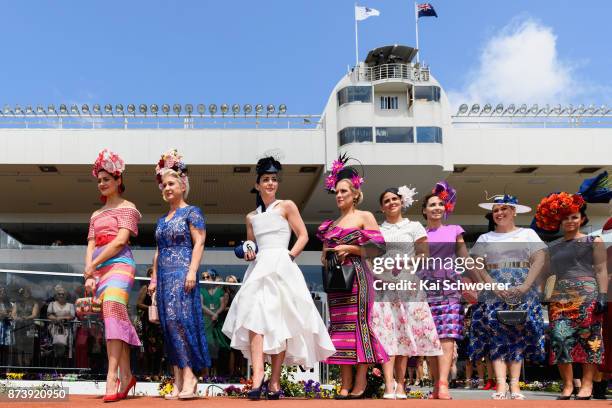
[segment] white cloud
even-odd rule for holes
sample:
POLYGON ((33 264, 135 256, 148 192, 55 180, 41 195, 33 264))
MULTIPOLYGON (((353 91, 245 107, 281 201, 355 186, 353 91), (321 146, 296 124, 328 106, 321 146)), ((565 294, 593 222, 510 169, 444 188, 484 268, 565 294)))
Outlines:
POLYGON ((493 103, 528 103, 551 104, 572 102, 577 92, 573 75, 574 68, 571 64, 560 59, 557 52, 557 38, 551 28, 543 25, 530 18, 523 18, 512 22, 487 42, 481 53, 478 66, 468 77, 468 84, 461 91, 453 90, 448 93, 451 103, 456 106, 464 102, 493 103))

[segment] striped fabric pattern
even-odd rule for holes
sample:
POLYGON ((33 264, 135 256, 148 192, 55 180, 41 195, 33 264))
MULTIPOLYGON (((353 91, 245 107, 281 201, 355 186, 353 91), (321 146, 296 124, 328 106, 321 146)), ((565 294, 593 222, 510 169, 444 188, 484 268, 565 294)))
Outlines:
MULTIPOLYGON (((98 266, 95 273, 96 283, 96 295, 102 302, 102 312, 105 328, 105 336, 106 340, 114 339, 123 341, 131 345, 140 347, 141 343, 131 322, 127 308, 129 297, 129 293, 133 285, 136 269, 136 265, 130 248, 127 244, 119 253, 98 266)), ((116 236, 120 228, 127 228, 134 237, 138 232, 137 223, 140 218, 140 214, 137 209, 125 207, 105 210, 93 216, 90 222, 90 232, 87 239, 93 239, 97 236, 102 235, 116 236)), ((93 260, 105 249, 106 245, 96 247, 92 256, 93 260)))

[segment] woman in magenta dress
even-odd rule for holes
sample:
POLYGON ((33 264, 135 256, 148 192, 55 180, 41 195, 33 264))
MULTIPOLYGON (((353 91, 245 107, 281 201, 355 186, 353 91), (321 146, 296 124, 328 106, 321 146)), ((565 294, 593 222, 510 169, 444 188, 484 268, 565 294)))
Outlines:
POLYGON ((360 188, 363 181, 355 169, 345 166, 347 158, 341 157, 332 165, 332 172, 326 179, 326 189, 336 195, 336 203, 341 214, 336 220, 327 220, 318 227, 317 237, 324 242, 322 261, 324 264, 326 251, 334 251, 342 265, 352 265, 356 271, 351 292, 328 293, 328 300, 331 324, 329 331, 336 353, 325 361, 329 364, 341 364, 341 390, 336 398, 343 399, 363 397, 367 383, 366 376, 369 364, 386 362, 388 357, 382 345, 372 331, 371 313, 374 297, 372 272, 362 256, 373 257, 385 254, 385 243, 374 216, 369 211, 361 211, 356 208, 363 198, 360 188), (353 384, 352 365, 357 365, 356 378, 353 384))
POLYGON ((460 225, 443 225, 443 220, 453 211, 456 200, 456 191, 444 181, 440 181, 436 185, 430 194, 424 197, 422 205, 423 216, 427 221, 426 229, 429 246, 430 260, 441 260, 442 268, 430 268, 424 269, 420 272, 421 278, 438 284, 439 290, 427 290, 427 297, 442 347, 443 354, 428 360, 435 380, 432 398, 437 399, 451 399, 448 387, 448 377, 452 364, 456 341, 463 339, 463 319, 461 299, 461 291, 457 289, 444 289, 444 282, 455 284, 460 281, 461 273, 455 268, 445 267, 450 259, 455 260, 459 257, 467 260, 469 256, 463 236, 464 230, 460 225))
POLYGON ((130 360, 130 345, 140 347, 141 343, 129 317, 127 308, 129 293, 134 281, 135 269, 135 262, 128 244, 130 236, 136 236, 138 232, 137 224, 142 216, 133 204, 120 196, 125 190, 122 177, 125 167, 123 161, 117 154, 104 149, 99 155, 94 165, 92 173, 97 179, 103 207, 92 214, 90 221, 84 273, 86 289, 92 292, 95 288, 95 295, 102 303, 102 316, 104 321, 108 363, 105 402, 115 401, 125 398, 130 389, 136 385, 136 379, 131 375, 130 360))

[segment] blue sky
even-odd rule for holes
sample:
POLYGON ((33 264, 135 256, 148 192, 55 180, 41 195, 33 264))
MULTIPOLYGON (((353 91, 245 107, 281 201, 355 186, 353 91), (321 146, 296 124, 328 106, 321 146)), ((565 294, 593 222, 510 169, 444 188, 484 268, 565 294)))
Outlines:
MULTIPOLYGON (((333 86, 354 62, 354 38, 353 1, 341 0, 279 1, 119 1, 39 1, 6 3, 0 15, 0 37, 2 41, 2 63, 0 67, 0 104, 97 103, 230 103, 286 103, 290 113, 321 113, 333 86)), ((493 102, 535 102, 612 103, 611 15, 612 2, 605 0, 585 2, 558 0, 469 1, 439 0, 432 2, 440 17, 422 19, 420 25, 421 59, 430 65, 433 73, 456 102, 463 97, 489 99, 493 102), (532 76, 529 89, 538 88, 540 78, 555 78, 542 89, 520 93, 521 100, 508 100, 508 86, 490 90, 502 84, 532 76), (496 75, 500 64, 519 74, 496 75), (551 56, 540 56, 540 48, 546 49, 551 56)), ((370 48, 395 43, 413 45, 415 39, 413 2, 402 0, 361 0, 359 4, 378 9, 382 14, 359 23, 360 55, 363 59, 370 48)), ((521 88, 520 84, 511 84, 510 89, 521 88)))

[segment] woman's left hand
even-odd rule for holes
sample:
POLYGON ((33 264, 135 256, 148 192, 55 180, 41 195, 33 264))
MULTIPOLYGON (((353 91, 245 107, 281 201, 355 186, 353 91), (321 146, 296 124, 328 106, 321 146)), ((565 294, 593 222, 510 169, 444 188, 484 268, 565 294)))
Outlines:
POLYGON ((185 290, 186 292, 190 292, 195 287, 196 283, 195 273, 193 273, 189 272, 186 277, 185 284, 185 290))
POLYGON ((346 257, 346 256, 350 255, 350 246, 348 245, 339 245, 333 248, 340 262, 343 263, 346 257))
POLYGON ((523 297, 529 290, 531 288, 527 285, 523 284, 517 286, 509 288, 507 292, 510 297, 519 298, 519 299, 523 297))

